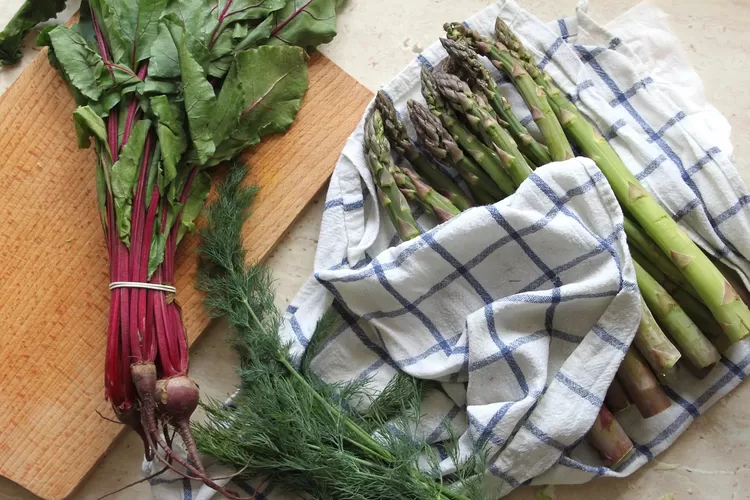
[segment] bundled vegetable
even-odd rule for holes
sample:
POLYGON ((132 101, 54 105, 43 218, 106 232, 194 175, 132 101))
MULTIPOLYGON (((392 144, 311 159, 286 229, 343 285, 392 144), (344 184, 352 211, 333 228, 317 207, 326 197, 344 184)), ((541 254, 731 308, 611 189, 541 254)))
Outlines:
POLYGON ((175 298, 175 254, 182 237, 192 229, 210 190, 209 168, 231 158, 266 135, 286 130, 295 118, 307 88, 306 48, 329 41, 335 34, 335 0, 311 0, 302 5, 288 0, 190 0, 177 2, 165 0, 83 0, 80 21, 71 27, 60 26, 44 30, 39 42, 50 47, 49 59, 67 82, 78 106, 74 118, 80 148, 94 145, 97 161, 95 170, 100 214, 110 258, 111 302, 106 356, 105 393, 119 419, 141 434, 148 459, 157 458, 173 469, 173 461, 185 467, 184 476, 198 478, 230 497, 235 495, 205 476, 192 436, 189 420, 198 403, 198 386, 188 378, 188 342, 180 308, 175 298), (172 452, 169 428, 177 430, 186 445, 189 462, 172 452))
MULTIPOLYGON (((420 170, 426 170, 425 161, 433 161, 432 170, 440 170, 440 163, 456 168, 474 199, 480 203, 493 203, 514 192, 536 166, 572 157, 571 142, 597 163, 611 185, 625 213, 625 228, 642 296, 642 319, 634 339, 634 348, 628 352, 606 399, 617 412, 633 403, 645 419, 667 410, 672 404, 661 386, 680 374, 678 362, 686 366, 695 376, 702 377, 720 360, 720 350, 750 334, 750 310, 735 289, 738 284, 725 269, 718 269, 630 173, 611 147, 556 86, 550 77, 537 67, 531 54, 499 18, 496 25, 496 40, 485 37, 457 22, 444 25, 449 39, 440 39, 450 58, 433 71, 422 67, 421 84, 426 106, 411 100, 407 107, 421 147, 431 158, 422 155, 420 170), (480 63, 479 54, 486 56, 497 69, 504 73, 522 96, 546 143, 536 142, 513 112, 486 68, 480 63)), ((608 409, 603 408, 590 440, 610 464, 620 462, 633 446, 608 409)), ((396 149, 398 143, 411 143, 404 124, 399 124, 400 135, 386 134, 396 149)), ((398 116, 383 93, 377 99, 379 112, 387 116, 398 116)), ((408 210, 400 203, 400 219, 409 218, 408 210)), ((366 141, 365 149, 372 158, 371 142, 366 141)), ((380 156, 379 164, 387 164, 392 159, 380 156)), ((386 199, 384 206, 393 207, 393 203, 386 199)), ((368 126, 380 119, 374 115, 368 126)), ((408 195, 405 200, 421 201, 408 195)), ((447 220, 443 213, 437 221, 447 220)))

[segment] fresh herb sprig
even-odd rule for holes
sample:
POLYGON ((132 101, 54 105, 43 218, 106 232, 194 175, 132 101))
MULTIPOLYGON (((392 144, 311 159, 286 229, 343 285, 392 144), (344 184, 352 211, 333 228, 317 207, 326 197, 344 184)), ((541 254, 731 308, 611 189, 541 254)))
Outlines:
POLYGON ((309 369, 310 359, 316 351, 314 346, 326 338, 331 326, 331 317, 326 317, 320 322, 305 356, 295 360, 290 353, 290 344, 283 342, 278 335, 281 317, 275 306, 271 273, 261 265, 246 265, 246 254, 241 241, 241 230, 255 191, 242 185, 246 170, 239 162, 232 168, 215 201, 207 209, 207 225, 201 232, 199 288, 205 292, 205 305, 211 315, 226 318, 234 335, 234 345, 240 356, 240 392, 228 408, 217 401, 205 404, 208 423, 194 425, 194 433, 200 450, 244 471, 242 475, 265 478, 267 482, 287 489, 306 492, 312 499, 452 499, 482 498, 475 473, 482 453, 476 454, 455 478, 456 482, 451 487, 418 471, 415 463, 430 447, 414 436, 420 414, 419 405, 426 384, 401 373, 376 399, 369 390, 367 380, 331 385, 322 383, 309 369), (363 404, 369 409, 361 413, 353 409, 363 404), (461 488, 472 492, 469 498, 461 488))

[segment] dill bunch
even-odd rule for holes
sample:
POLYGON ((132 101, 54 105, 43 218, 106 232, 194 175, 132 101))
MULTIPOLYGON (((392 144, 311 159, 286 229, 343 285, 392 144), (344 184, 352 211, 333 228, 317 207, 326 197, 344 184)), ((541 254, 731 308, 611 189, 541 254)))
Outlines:
MULTIPOLYGON (((394 499, 469 500, 460 491, 461 476, 449 488, 438 475, 428 476, 418 470, 416 464, 420 456, 430 455, 431 448, 413 435, 419 420, 419 404, 427 384, 401 373, 376 399, 368 390, 367 381, 330 385, 323 383, 309 369, 310 361, 322 341, 329 335, 336 317, 328 314, 319 322, 311 345, 302 359, 292 359, 289 345, 277 336, 282 317, 275 307, 271 273, 263 265, 246 265, 240 232, 257 189, 242 186, 247 170, 243 164, 235 161, 218 193, 218 197, 207 209, 207 226, 201 231, 200 266, 197 287, 205 292, 205 305, 211 316, 227 318, 233 335, 233 344, 240 356, 240 392, 229 408, 216 401, 204 403, 208 422, 194 425, 194 433, 199 449, 226 464, 244 470, 243 476, 266 478, 267 483, 290 491, 305 492, 308 498, 331 500, 389 500, 394 499), (368 408, 363 413, 354 409, 362 407, 368 408)), ((431 466, 437 471, 437 458, 431 466)))

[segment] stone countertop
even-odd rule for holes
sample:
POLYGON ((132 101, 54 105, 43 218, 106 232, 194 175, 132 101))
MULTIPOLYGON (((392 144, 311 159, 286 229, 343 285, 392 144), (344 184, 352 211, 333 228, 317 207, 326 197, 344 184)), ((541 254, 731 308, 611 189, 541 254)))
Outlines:
MULTIPOLYGON (((556 486, 554 495, 557 500, 621 500, 659 499, 672 493, 675 499, 750 499, 750 433, 746 418, 750 410, 750 386, 743 384, 695 421, 673 446, 654 461, 626 479, 604 479, 577 486, 556 486)), ((746 183, 750 185, 750 60, 750 0, 653 0, 654 4, 668 13, 674 30, 704 82, 708 100, 726 115, 732 125, 735 163, 746 183)), ((442 33, 442 22, 463 19, 489 4, 493 0, 348 0, 339 18, 339 36, 321 51, 360 82, 374 92, 387 82, 442 33)), ((314 200, 282 240, 267 262, 277 278, 277 304, 285 307, 312 270, 324 199, 324 190, 314 200)), ((200 385, 203 395, 223 399, 233 392, 236 379, 233 370, 235 357, 225 340, 225 333, 219 326, 209 327, 191 351, 191 375, 200 385)), ((108 455, 72 497, 77 500, 94 499, 139 478, 143 448, 138 437, 129 430, 117 440, 108 455)), ((545 21, 572 14, 576 0, 519 0, 523 6, 545 21)), ((589 12, 596 19, 606 23, 637 3, 633 0, 591 0, 589 12)), ((8 480, 0 477, 0 499, 30 500, 36 497, 8 480)), ((150 488, 146 483, 108 498, 117 499, 150 498, 150 488)), ((539 488, 522 487, 506 497, 510 500, 532 500, 539 488)), ((4 25, 21 0, 9 0, 0 7, 0 26, 4 25)), ((6 88, 10 74, 0 71, 0 92, 6 88)))

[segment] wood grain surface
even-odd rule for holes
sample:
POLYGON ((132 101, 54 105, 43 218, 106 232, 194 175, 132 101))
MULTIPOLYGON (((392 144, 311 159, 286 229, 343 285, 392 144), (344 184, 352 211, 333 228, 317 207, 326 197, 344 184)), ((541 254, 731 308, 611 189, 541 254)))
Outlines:
MULTIPOLYGON (((66 498, 105 453, 122 429, 97 415, 113 416, 108 404, 103 398, 103 371, 108 301, 108 259, 96 206, 93 150, 77 150, 72 116, 74 104, 65 85, 48 63, 44 50, 0 99, 0 332, 0 473, 45 499, 66 498)), ((372 94, 326 58, 316 53, 310 60, 310 88, 294 125, 285 135, 271 137, 243 155, 252 164, 252 180, 262 188, 244 232, 251 259, 263 260, 313 196, 328 179, 348 135, 352 132, 372 94)), ((200 308, 200 295, 193 289, 196 238, 188 237, 179 251, 177 287, 191 344, 208 323, 200 308)))

